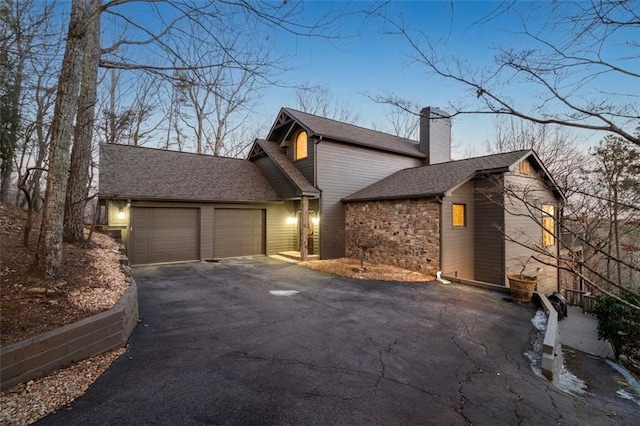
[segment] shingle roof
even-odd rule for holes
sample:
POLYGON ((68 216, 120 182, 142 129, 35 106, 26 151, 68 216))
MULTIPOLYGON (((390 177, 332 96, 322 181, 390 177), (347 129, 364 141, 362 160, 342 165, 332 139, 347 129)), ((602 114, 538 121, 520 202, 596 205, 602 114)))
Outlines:
POLYGON ((294 185, 299 189, 302 195, 319 195, 320 193, 306 178, 289 160, 284 153, 280 151, 278 143, 259 139, 255 141, 275 163, 290 181, 294 185))
POLYGON ((99 193, 102 198, 115 198, 196 201, 230 201, 237 202, 276 201, 281 199, 252 162, 244 160, 140 147, 111 144, 102 144, 100 148, 99 193))
POLYGON ((343 201, 357 201, 404 198, 416 198, 443 195, 451 189, 473 177, 479 172, 504 170, 534 151, 528 150, 520 150, 511 152, 448 162, 401 170, 386 178, 360 190, 344 198, 343 201))
POLYGON ((333 140, 345 142, 408 155, 419 158, 425 158, 424 154, 418 150, 417 146, 418 142, 377 131, 346 123, 306 113, 289 108, 283 108, 284 112, 306 127, 309 132, 313 134, 329 138, 333 140))

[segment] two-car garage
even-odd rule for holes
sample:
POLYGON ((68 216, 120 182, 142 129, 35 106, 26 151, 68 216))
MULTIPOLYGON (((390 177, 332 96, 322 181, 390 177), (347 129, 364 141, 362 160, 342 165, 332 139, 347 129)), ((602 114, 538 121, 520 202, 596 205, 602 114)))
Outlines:
POLYGON ((131 208, 129 252, 132 264, 142 264, 187 261, 204 259, 265 254, 265 211, 261 209, 198 207, 135 207, 131 208))

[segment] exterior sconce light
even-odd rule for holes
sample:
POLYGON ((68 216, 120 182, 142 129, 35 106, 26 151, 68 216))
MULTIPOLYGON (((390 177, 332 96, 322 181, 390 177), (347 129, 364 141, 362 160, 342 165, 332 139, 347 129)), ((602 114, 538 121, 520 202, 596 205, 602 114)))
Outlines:
POLYGON ((319 223, 319 218, 318 216, 314 216, 312 219, 312 223, 315 225, 318 225, 319 223))
POLYGON ((122 220, 126 219, 125 218, 125 213, 123 207, 119 207, 118 210, 117 215, 117 219, 122 220))
POLYGON ((286 224, 291 225, 297 224, 297 217, 293 216, 292 217, 288 217, 286 220, 286 224))

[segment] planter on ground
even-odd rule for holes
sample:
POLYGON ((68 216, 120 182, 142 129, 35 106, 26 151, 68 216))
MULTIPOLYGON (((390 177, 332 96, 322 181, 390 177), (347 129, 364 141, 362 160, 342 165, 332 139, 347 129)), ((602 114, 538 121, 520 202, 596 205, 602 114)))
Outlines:
POLYGON ((535 277, 524 275, 508 275, 507 277, 509 282, 510 292, 512 300, 519 303, 528 303, 530 302, 537 283, 537 278, 535 277))

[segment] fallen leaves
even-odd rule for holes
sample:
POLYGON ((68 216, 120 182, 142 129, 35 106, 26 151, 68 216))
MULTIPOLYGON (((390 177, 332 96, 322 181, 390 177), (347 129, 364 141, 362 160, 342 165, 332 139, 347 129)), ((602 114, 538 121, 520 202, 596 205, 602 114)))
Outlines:
POLYGON ((436 278, 431 275, 421 273, 400 268, 395 266, 366 263, 364 271, 361 269, 359 260, 348 258, 339 258, 341 259, 323 260, 318 260, 301 262, 300 265, 316 270, 354 279, 406 282, 420 282, 431 281, 436 278))

